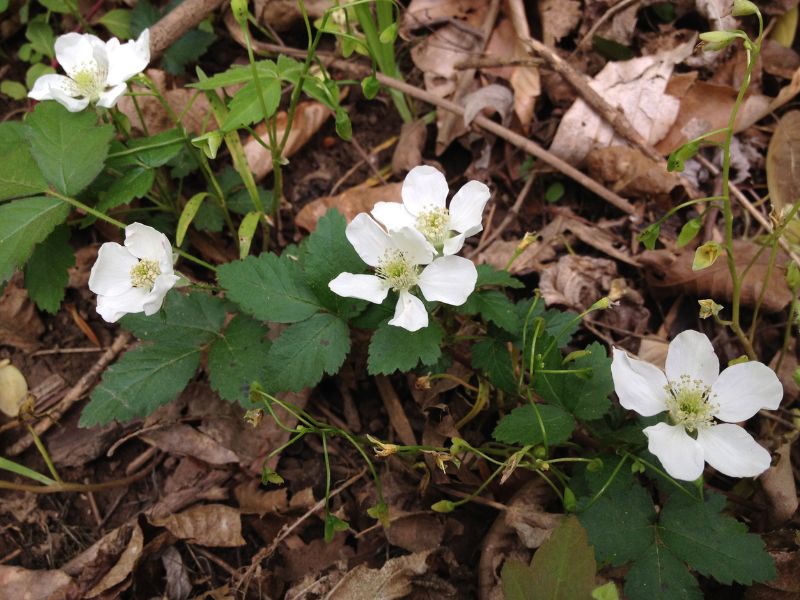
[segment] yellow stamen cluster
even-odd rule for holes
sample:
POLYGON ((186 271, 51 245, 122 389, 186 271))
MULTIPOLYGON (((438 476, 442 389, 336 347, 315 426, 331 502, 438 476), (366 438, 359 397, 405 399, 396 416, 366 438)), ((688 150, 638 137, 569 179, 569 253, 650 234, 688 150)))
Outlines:
POLYGON ((162 274, 157 261, 149 259, 143 259, 131 268, 130 275, 132 287, 145 288, 151 290, 158 276, 162 274))
POLYGON ((676 382, 669 382, 665 388, 667 392, 667 398, 666 402, 670 417, 674 424, 680 424, 689 432, 699 431, 712 425, 714 417, 719 407, 713 400, 709 387, 700 380, 691 380, 690 376, 684 375, 676 382))
POLYGON ((450 230, 449 226, 450 220, 449 212, 447 208, 432 207, 428 210, 420 213, 417 218, 416 227, 435 248, 440 249, 449 236, 450 230))
POLYGON ((417 283, 418 275, 417 269, 405 252, 397 249, 392 249, 385 252, 376 269, 377 276, 386 281, 390 288, 394 291, 406 290, 413 286, 417 283))

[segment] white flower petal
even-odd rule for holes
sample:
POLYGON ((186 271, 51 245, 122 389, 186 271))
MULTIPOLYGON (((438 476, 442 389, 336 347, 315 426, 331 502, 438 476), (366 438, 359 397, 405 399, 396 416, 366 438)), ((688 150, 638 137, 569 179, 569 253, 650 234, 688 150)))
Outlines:
POLYGON ((405 208, 416 218, 421 212, 436 208, 445 208, 446 200, 449 190, 446 179, 442 173, 433 167, 423 165, 413 168, 406 177, 402 187, 401 194, 405 208))
POLYGON ((666 410, 666 391, 667 379, 663 372, 652 364, 630 357, 623 351, 613 347, 613 357, 611 371, 615 389, 621 405, 628 410, 633 410, 643 416, 652 416, 666 410))
POLYGON ((329 283, 329 289, 340 296, 360 299, 379 304, 383 302, 388 294, 388 289, 381 278, 373 275, 361 274, 355 274, 343 272, 329 283))
POLYGON ((122 83, 102 93, 101 94, 99 99, 96 105, 104 108, 111 108, 115 106, 120 96, 126 92, 127 88, 126 84, 122 83))
POLYGON ((644 432, 648 439, 648 450, 659 459, 667 473, 673 478, 686 481, 694 481, 702 475, 704 464, 704 455, 703 450, 699 443, 688 435, 681 425, 671 426, 665 423, 660 423, 656 425, 645 428, 644 432))
POLYGON ((671 341, 669 345, 665 368, 667 378, 673 382, 678 381, 682 376, 687 375, 693 380, 702 380, 706 386, 711 386, 719 374, 719 361, 712 345, 708 337, 698 331, 688 330, 682 332, 671 341))
POLYGON ((425 265, 430 263, 436 253, 433 246, 418 230, 408 227, 404 227, 390 234, 390 241, 396 249, 401 250, 414 265, 425 265))
POLYGON ((108 57, 108 70, 107 81, 108 85, 113 86, 123 83, 146 68, 150 61, 150 30, 144 29, 136 41, 130 41, 121 45, 116 38, 112 38, 106 45, 108 57))
POLYGON ((430 301, 438 301, 457 306, 465 302, 474 289, 477 279, 477 271, 473 262, 465 258, 457 256, 445 256, 436 259, 421 272, 419 279, 419 285, 425 298, 430 301))
POLYGON ((143 310, 146 316, 150 316, 158 312, 162 305, 165 297, 168 292, 180 278, 173 274, 162 274, 157 277, 151 290, 146 296, 143 303, 143 310))
POLYGON ((461 233, 447 239, 444 243, 442 252, 445 256, 455 254, 460 251, 464 244, 465 238, 465 234, 461 233))
POLYGON ((90 101, 89 98, 77 98, 70 95, 70 92, 59 87, 51 87, 51 97, 71 112, 79 112, 85 109, 88 105, 90 101))
POLYGON ((466 183, 456 194, 450 204, 450 229, 463 233, 468 237, 482 231, 482 216, 485 206, 491 195, 489 188, 481 182, 473 180, 466 183))
POLYGON ((723 371, 711 387, 712 396, 711 401, 719 404, 719 409, 715 415, 718 419, 729 422, 738 422, 746 420, 754 416, 761 408, 774 410, 778 408, 783 397, 783 387, 773 370, 760 362, 753 361, 730 366, 723 371))
POLYGON ((385 253, 393 247, 388 235, 367 213, 359 213, 346 228, 346 237, 364 262, 369 266, 376 267, 385 253))
POLYGON ((97 299, 97 311, 105 321, 112 323, 115 322, 126 314, 142 312, 148 294, 144 288, 136 288, 132 287, 123 294, 115 296, 109 296, 99 295, 97 299))
POLYGON ((171 263, 171 247, 169 242, 164 234, 149 226, 136 222, 127 226, 125 230, 125 246, 136 258, 154 260, 161 262, 166 256, 170 257, 170 265, 171 263))
POLYGON ((107 242, 100 247, 97 259, 91 270, 88 285, 91 291, 99 295, 117 296, 132 288, 130 271, 139 261, 125 247, 113 242, 107 242))
POLYGON ((98 42, 103 45, 102 40, 90 34, 81 34, 73 32, 58 37, 55 42, 54 47, 56 59, 67 74, 71 77, 84 70, 96 70, 95 51, 95 46, 98 42))
POLYGON ((407 211, 403 204, 396 202, 377 202, 374 206, 371 212, 372 216, 385 227, 390 232, 396 231, 404 227, 414 227, 416 223, 416 219, 407 211))
POLYGON ((55 99, 52 93, 52 88, 56 88, 62 90, 70 89, 73 85, 72 80, 62 75, 54 74, 47 74, 41 76, 36 80, 32 89, 27 96, 38 101, 55 99))
POLYGON ((387 322, 391 325, 401 327, 409 331, 413 332, 428 326, 428 315, 423 302, 406 290, 400 291, 398 300, 393 318, 387 322))
POLYGON ((752 436, 740 426, 726 423, 713 426, 698 432, 697 441, 703 449, 705 460, 718 471, 731 477, 756 477, 770 467, 771 457, 768 451, 754 440, 752 436))

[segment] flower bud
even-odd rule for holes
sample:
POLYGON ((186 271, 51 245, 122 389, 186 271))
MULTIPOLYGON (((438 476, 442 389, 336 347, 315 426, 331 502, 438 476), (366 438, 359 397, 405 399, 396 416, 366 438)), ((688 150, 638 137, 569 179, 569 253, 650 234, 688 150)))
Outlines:
POLYGON ((723 250, 722 246, 716 242, 707 242, 696 249, 692 267, 692 271, 698 271, 712 266, 723 250))
POLYGON ((258 427, 261 422, 263 418, 264 413, 263 409, 253 409, 247 410, 244 416, 244 420, 250 425, 254 427, 258 427))
POLYGON ((699 312, 699 317, 703 319, 708 318, 712 316, 716 317, 718 314, 724 307, 711 299, 703 299, 698 301, 700 307, 699 312))
POLYGON ((455 503, 449 500, 442 500, 433 504, 431 507, 432 510, 439 513, 447 513, 451 512, 456 508, 455 503))
POLYGON ((755 4, 749 0, 734 0, 732 12, 731 11, 732 16, 747 16, 751 15, 758 14, 759 10, 755 4))
POLYGON ((242 23, 247 20, 248 14, 248 0, 231 0, 231 9, 234 16, 238 23, 242 23))

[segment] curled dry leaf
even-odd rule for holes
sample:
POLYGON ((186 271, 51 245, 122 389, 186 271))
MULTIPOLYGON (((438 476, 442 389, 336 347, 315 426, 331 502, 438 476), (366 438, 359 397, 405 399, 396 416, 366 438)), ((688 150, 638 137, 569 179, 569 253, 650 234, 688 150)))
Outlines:
POLYGON ((415 577, 423 575, 428 571, 427 561, 430 551, 425 551, 390 559, 379 569, 369 569, 363 563, 347 573, 340 583, 328 596, 328 600, 374 600, 378 598, 382 600, 393 600, 403 598, 413 592, 412 582, 415 577))
POLYGON ((538 7, 542 25, 542 40, 545 45, 552 46, 562 38, 566 36, 578 25, 582 13, 581 4, 578 0, 543 0, 538 3, 538 7))
POLYGON ((417 120, 402 124, 400 135, 392 157, 392 173, 397 176, 403 175, 415 167, 422 164, 422 149, 424 148, 427 137, 427 126, 423 118, 417 120))
POLYGON ((509 112, 513 102, 513 95, 509 89, 503 86, 496 84, 490 84, 466 95, 463 100, 465 110, 463 118, 465 126, 469 125, 479 113, 487 109, 500 115, 502 122, 507 122, 509 112))
MULTIPOLYGON (((769 196, 773 206, 779 214, 787 207, 791 206, 800 199, 800 111, 790 111, 783 115, 774 130, 768 149, 766 167, 769 196)), ((800 228, 796 221, 787 229, 796 237, 800 232, 800 228)))
POLYGON ((549 265, 541 275, 540 286, 542 297, 548 306, 558 305, 582 312, 607 293, 611 286, 612 280, 617 277, 616 262, 606 259, 587 256, 569 255, 562 255, 557 263, 549 265))
POLYGON ((258 514, 263 517, 265 514, 279 512, 288 509, 289 505, 287 494, 287 490, 283 488, 272 490, 265 490, 261 488, 259 482, 254 478, 236 486, 234 492, 241 514, 258 514))
POLYGON ((239 458, 235 452, 223 446, 207 435, 186 424, 177 423, 152 431, 148 431, 140 436, 141 439, 167 453, 192 457, 210 464, 217 465, 238 462, 239 458))
POLYGON ((782 525, 794 515, 799 505, 796 485, 792 465, 791 452, 793 443, 789 441, 782 444, 777 450, 778 462, 767 470, 760 478, 761 485, 768 499, 772 510, 767 512, 769 523, 772 528, 782 525))
POLYGON ((180 513, 170 515, 164 518, 148 517, 153 525, 165 528, 176 537, 198 545, 216 547, 235 547, 244 545, 245 541, 241 534, 241 517, 239 511, 232 507, 220 504, 196 505, 180 513))
POLYGON ((386 536, 389 543, 410 552, 419 552, 427 550, 434 550, 440 546, 444 537, 445 528, 440 518, 429 513, 414 513, 401 516, 397 518, 392 518, 390 527, 385 530, 386 536))
POLYGON ((0 588, 2 597, 10 599, 33 600, 50 600, 56 598, 68 598, 77 597, 77 587, 73 582, 69 575, 60 570, 30 570, 15 566, 0 565, 0 588))
POLYGON ((44 333, 44 326, 38 314, 25 289, 17 286, 17 278, 13 278, 6 286, 0 298, 0 339, 3 345, 11 346, 23 351, 31 352, 39 347, 38 337, 44 333))
POLYGON ((619 146, 592 149, 586 157, 588 173, 595 179, 605 184, 615 192, 627 197, 661 197, 669 195, 672 190, 681 184, 679 174, 665 170, 662 164, 646 157, 639 149, 619 146))
MULTIPOLYGON (((306 144, 311 137, 316 134, 331 114, 330 110, 319 102, 313 101, 305 101, 298 103, 286 145, 283 152, 284 159, 290 157, 306 144)), ((251 135, 244 143, 244 151, 248 165, 256 181, 261 180, 272 171, 272 154, 251 135)), ((277 138, 281 139, 285 132, 288 118, 286 111, 281 111, 276 115, 277 125, 277 138)), ((254 129, 258 135, 265 144, 269 145, 269 138, 265 124, 262 123, 254 129)))
MULTIPOLYGON (((692 53, 695 42, 694 38, 671 50, 622 62, 609 62, 591 82, 590 86, 610 104, 617 107, 647 142, 653 145, 666 135, 679 113, 680 102, 674 97, 666 93, 666 85, 674 66, 692 53)), ((607 122, 593 111, 582 99, 578 99, 566 112, 560 124, 550 148, 551 152, 573 164, 580 164, 592 148, 612 145, 624 145, 607 122)))
POLYGON ((335 196, 327 196, 316 199, 303 207, 295 219, 295 224, 299 227, 308 231, 313 231, 319 219, 331 208, 335 208, 344 215, 349 223, 358 213, 371 211, 375 204, 380 201, 395 202, 400 202, 401 183, 393 183, 383 186, 375 187, 357 186, 349 189, 335 196))
MULTIPOLYGON (((254 0, 254 15, 259 22, 267 25, 274 30, 280 33, 289 30, 303 19, 297 0, 254 0)), ((309 0, 304 3, 306 12, 312 21, 323 16, 324 12, 333 4, 330 0, 309 0)))
POLYGON ((144 540, 142 531, 138 524, 134 524, 132 530, 128 543, 115 565, 107 572, 103 578, 88 591, 85 596, 87 598, 94 598, 116 586, 126 580, 133 571, 142 553, 144 546, 144 540))
MULTIPOLYGON (((698 298, 711 298, 724 305, 731 300, 732 284, 725 259, 719 258, 711 267, 700 271, 692 271, 693 249, 685 248, 677 252, 666 249, 645 252, 639 256, 648 283, 652 291, 663 296, 673 296, 681 294, 689 294, 698 298)), ((773 313, 783 310, 793 298, 785 280, 787 257, 781 250, 778 255, 771 277, 767 282, 762 307, 764 311, 773 313)), ((744 306, 753 307, 761 293, 769 262, 769 250, 762 252, 742 282, 741 301, 744 306)), ((750 263, 758 252, 760 247, 752 241, 734 241, 734 254, 739 273, 750 263)))
POLYGON ((166 597, 170 600, 186 600, 191 594, 193 587, 186 567, 178 550, 173 546, 169 546, 162 554, 161 558, 166 574, 166 597))

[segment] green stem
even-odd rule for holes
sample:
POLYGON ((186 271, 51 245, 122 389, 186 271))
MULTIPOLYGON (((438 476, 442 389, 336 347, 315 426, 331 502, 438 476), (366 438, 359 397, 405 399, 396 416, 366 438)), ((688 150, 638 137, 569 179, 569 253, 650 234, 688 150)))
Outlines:
POLYGON ((48 451, 35 431, 27 422, 26 427, 33 440, 34 444, 39 452, 55 481, 59 483, 63 483, 63 481, 58 474, 53 463, 48 451))

